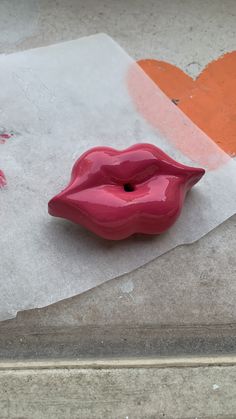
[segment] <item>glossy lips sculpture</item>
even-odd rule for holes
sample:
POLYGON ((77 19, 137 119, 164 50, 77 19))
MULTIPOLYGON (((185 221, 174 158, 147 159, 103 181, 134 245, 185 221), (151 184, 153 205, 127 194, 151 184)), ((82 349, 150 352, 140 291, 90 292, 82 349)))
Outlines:
POLYGON ((93 148, 84 153, 76 162, 73 168, 70 183, 64 190, 49 201, 48 208, 51 215, 64 218, 82 225, 102 237, 111 240, 121 240, 136 233, 153 234, 158 234, 162 233, 171 227, 180 215, 186 194, 201 178, 205 173, 204 169, 186 166, 175 161, 154 145, 148 144, 138 144, 121 151, 107 147, 99 147, 93 148))

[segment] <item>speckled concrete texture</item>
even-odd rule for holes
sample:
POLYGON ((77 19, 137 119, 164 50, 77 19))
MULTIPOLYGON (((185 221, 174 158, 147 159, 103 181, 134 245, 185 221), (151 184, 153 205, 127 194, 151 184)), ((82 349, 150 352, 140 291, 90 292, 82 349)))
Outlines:
MULTIPOLYGON (((195 244, 177 248, 134 272, 111 281, 84 294, 43 309, 20 313, 16 319, 2 323, 0 327, 0 357, 38 357, 101 355, 137 354, 142 355, 206 352, 234 352, 236 345, 236 260, 235 256, 236 242, 236 215, 195 244)), ((198 0, 137 1, 68 0, 10 1, 1 0, 0 5, 0 53, 7 53, 67 40, 99 32, 107 32, 135 59, 156 58, 176 64, 194 78, 206 64, 226 52, 236 49, 236 2, 232 0, 198 0)))
POLYGON ((160 368, 72 369, 59 368, 54 370, 47 368, 40 370, 33 369, 0 371, 0 404, 1 418, 43 419, 47 418, 56 419, 60 418, 71 419, 182 419, 235 419, 236 405, 236 389, 235 385, 236 367, 160 368))

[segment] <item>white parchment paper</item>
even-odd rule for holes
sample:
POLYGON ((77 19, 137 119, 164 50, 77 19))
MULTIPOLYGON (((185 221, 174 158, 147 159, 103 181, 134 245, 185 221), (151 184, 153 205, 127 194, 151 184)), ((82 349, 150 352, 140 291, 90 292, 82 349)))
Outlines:
MULTIPOLYGON (((190 159, 176 148, 169 138, 147 121, 137 109, 127 87, 127 74, 134 61, 107 35, 97 35, 74 41, 0 57, 0 130, 14 134, 5 144, 0 144, 0 167, 7 177, 7 187, 0 190, 0 320, 12 317, 20 310, 45 306, 62 299, 81 293, 110 279, 135 269, 176 246, 197 240, 236 212, 236 167, 232 158, 215 170, 208 171, 202 180, 188 195, 180 219, 167 233, 157 237, 135 237, 119 242, 111 242, 100 239, 79 226, 64 220, 50 217, 47 212, 47 203, 50 198, 65 187, 70 177, 71 167, 78 156, 88 148, 97 145, 107 145, 122 149, 136 142, 151 142, 161 147, 180 162, 194 164, 190 159)), ((209 140, 174 105, 168 110, 181 114, 183 126, 188 126, 193 137, 197 135, 201 139, 196 147, 203 148, 209 140)), ((228 159, 212 142, 210 147, 211 160, 228 159)), ((149 87, 157 99, 161 93, 151 81, 149 87)))

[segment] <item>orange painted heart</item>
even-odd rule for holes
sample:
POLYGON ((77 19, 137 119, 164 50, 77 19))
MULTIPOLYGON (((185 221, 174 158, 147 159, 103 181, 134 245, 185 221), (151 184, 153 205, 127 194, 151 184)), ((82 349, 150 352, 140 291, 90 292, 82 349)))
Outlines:
POLYGON ((236 156, 236 51, 224 55, 217 60, 210 63, 195 80, 173 65, 160 61, 148 59, 137 62, 149 76, 172 101, 197 125, 225 151, 232 156, 236 156))

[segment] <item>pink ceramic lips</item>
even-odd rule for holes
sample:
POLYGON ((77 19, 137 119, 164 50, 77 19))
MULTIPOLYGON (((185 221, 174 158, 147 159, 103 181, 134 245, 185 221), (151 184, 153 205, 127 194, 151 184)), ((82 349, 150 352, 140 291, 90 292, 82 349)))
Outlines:
POLYGON ((103 238, 114 240, 123 239, 135 233, 158 234, 162 233, 172 226, 180 214, 187 191, 200 180, 205 173, 204 169, 185 166, 175 161, 158 148, 150 144, 137 144, 120 152, 108 147, 97 147, 87 151, 78 159, 73 168, 70 183, 64 190, 49 201, 48 208, 51 215, 64 218, 80 224, 103 238))

